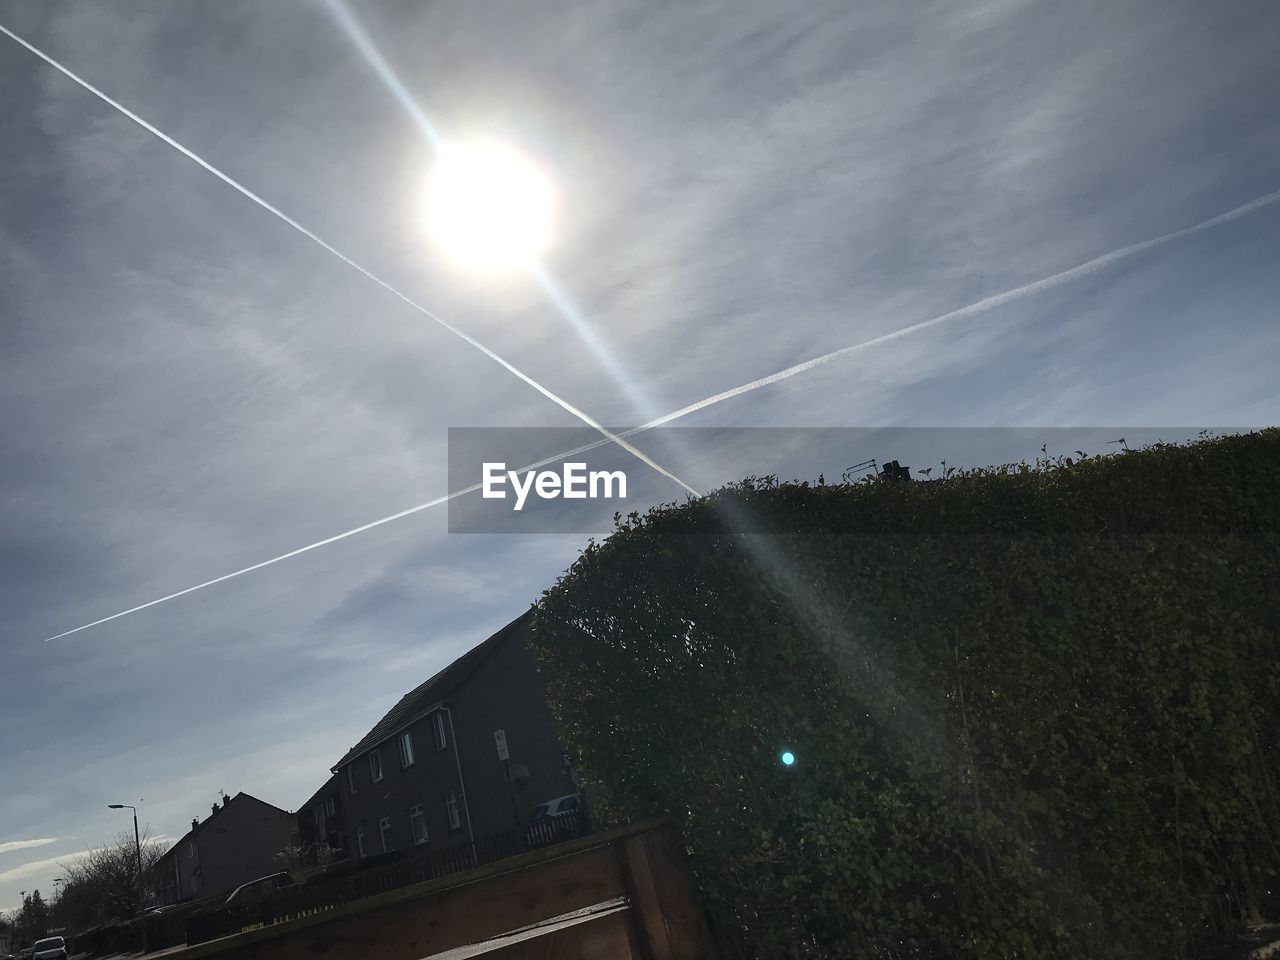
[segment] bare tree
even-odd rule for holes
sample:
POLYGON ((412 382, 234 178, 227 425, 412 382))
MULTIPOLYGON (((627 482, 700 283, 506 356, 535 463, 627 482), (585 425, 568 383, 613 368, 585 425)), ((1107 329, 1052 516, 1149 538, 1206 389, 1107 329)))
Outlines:
POLYGON ((111 843, 89 850, 86 855, 62 866, 66 877, 59 903, 69 925, 80 928, 99 922, 118 919, 123 920, 136 916, 154 884, 155 868, 164 851, 163 846, 153 838, 148 827, 141 835, 142 870, 140 875, 135 840, 132 832, 121 833, 111 843))

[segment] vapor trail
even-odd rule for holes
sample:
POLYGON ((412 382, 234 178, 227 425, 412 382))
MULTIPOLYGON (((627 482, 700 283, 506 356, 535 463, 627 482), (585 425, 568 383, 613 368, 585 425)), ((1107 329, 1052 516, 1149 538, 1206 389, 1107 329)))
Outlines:
MULTIPOLYGON (((484 484, 477 483, 383 517, 271 558, 138 605, 47 638, 44 642, 57 640, 230 580, 245 575, 426 510, 457 498, 480 490, 484 484)), ((517 469, 520 474, 613 442, 611 438, 603 438, 575 449, 548 457, 517 469)), ((634 428, 627 433, 634 434, 645 428, 634 428)))
MULTIPOLYGON (((1038 293, 1096 271, 1142 251, 1237 219, 1280 200, 1280 190, 1248 202, 1219 215, 1191 226, 1122 248, 1046 278, 1021 286, 902 329, 812 359, 688 405, 618 434, 617 438, 623 440, 682 418, 711 406, 790 377, 843 356, 952 320, 975 315, 1022 297, 1038 293)), ((480 489, 482 484, 475 484, 272 558, 47 638, 47 643, 249 573, 425 510, 480 489)), ((616 441, 611 436, 543 459, 519 470, 535 469, 616 441)))
POLYGON ((556 394, 473 337, 447 322, 359 264, 273 205, 48 55, 0 24, 0 31, 96 97, 276 217, 367 278, 452 334, 476 349, 579 420, 694 496, 700 495, 696 490, 623 439, 616 436, 587 414, 556 394))
MULTIPOLYGON (((787 379, 845 356, 887 343, 951 321, 971 317, 1019 299, 1040 293, 1104 269, 1147 250, 1212 228, 1245 216, 1280 200, 1280 190, 1245 203, 1226 212, 1196 224, 1115 250, 1053 275, 986 298, 949 312, 819 356, 706 398, 645 424, 641 429, 651 429, 722 402, 787 379)), ((632 435, 628 430, 623 437, 632 435)))

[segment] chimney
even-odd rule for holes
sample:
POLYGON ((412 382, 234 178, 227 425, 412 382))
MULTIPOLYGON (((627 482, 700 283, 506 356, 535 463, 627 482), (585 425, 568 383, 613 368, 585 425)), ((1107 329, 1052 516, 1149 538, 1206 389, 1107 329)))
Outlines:
POLYGON ((198 818, 193 818, 191 824, 191 829, 194 830, 199 826, 198 818))
POLYGON ((230 801, 230 797, 224 792, 222 795, 223 806, 225 807, 230 801))
POLYGON ((220 809, 218 803, 212 804, 212 809, 211 816, 216 816, 220 809))

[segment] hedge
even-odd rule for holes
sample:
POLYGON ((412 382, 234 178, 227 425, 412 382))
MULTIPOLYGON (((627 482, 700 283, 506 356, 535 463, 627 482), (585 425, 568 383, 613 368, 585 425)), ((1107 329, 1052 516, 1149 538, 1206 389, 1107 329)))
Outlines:
POLYGON ((681 824, 720 950, 727 957, 1153 958, 1208 955, 1247 920, 1275 911, 1280 851, 1280 549, 1280 430, 1098 456, 1003 465, 921 482, 787 483, 753 478, 694 501, 620 519, 608 540, 591 543, 537 606, 533 642, 564 737, 606 823, 667 811, 681 824))

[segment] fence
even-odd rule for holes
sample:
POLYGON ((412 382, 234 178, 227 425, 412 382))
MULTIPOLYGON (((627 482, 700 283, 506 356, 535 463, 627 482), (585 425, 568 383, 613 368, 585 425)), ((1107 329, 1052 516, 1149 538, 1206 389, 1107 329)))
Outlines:
MULTIPOLYGON (((443 850, 413 849, 390 863, 353 870, 341 876, 321 876, 307 882, 278 889, 255 901, 188 916, 184 925, 185 943, 193 945, 240 932, 314 914, 344 904, 518 855, 540 847, 583 836, 589 831, 586 818, 576 813, 545 820, 526 828, 488 836, 443 850)), ((181 943, 177 929, 154 930, 148 925, 152 950, 181 943)))

